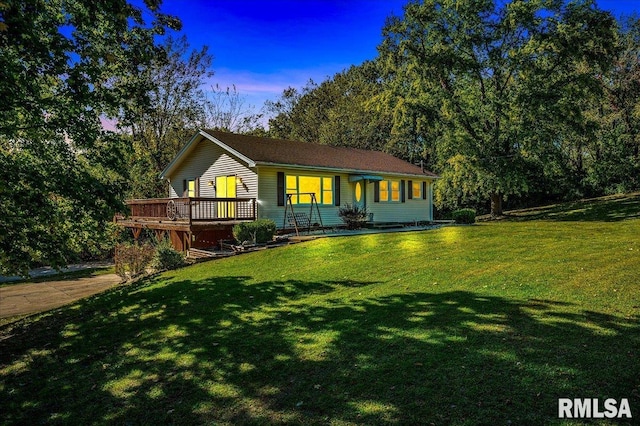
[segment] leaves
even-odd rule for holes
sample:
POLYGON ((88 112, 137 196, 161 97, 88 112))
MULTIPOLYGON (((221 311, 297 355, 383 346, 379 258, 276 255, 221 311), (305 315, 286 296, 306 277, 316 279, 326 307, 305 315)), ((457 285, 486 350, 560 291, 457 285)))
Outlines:
POLYGON ((518 1, 497 5, 490 1, 474 2, 446 2, 427 1, 406 5, 404 18, 392 20, 386 26, 380 51, 389 82, 385 90, 402 101, 395 104, 404 111, 394 121, 394 128, 407 127, 404 117, 414 114, 428 116, 433 123, 425 126, 424 135, 437 145, 438 166, 443 176, 460 191, 452 200, 449 185, 439 185, 438 200, 456 204, 473 194, 477 196, 521 194, 529 190, 528 176, 537 159, 546 154, 547 145, 556 141, 547 137, 556 123, 569 119, 583 121, 578 109, 576 115, 566 109, 570 97, 584 96, 594 88, 593 69, 605 69, 613 53, 614 23, 609 15, 583 4, 537 1, 526 2, 518 1))
POLYGON ((156 7, 148 10, 121 0, 102 0, 34 1, 4 0, 0 6, 0 86, 0 145, 1 202, 0 273, 25 273, 28 268, 45 263, 59 268, 75 258, 104 250, 114 233, 107 224, 122 201, 125 144, 123 139, 102 129, 101 118, 118 116, 124 112, 142 107, 148 99, 145 95, 150 86, 138 77, 158 52, 153 37, 164 32, 165 25, 176 25, 175 19, 161 14, 156 7), (146 23, 142 16, 152 18, 146 23))

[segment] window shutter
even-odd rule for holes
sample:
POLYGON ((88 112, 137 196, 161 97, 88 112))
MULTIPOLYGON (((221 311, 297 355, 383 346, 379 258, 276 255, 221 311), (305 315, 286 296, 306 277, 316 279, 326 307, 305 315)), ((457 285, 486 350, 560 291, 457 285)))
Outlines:
POLYGON ((183 181, 183 188, 182 197, 186 197, 188 195, 187 190, 187 181, 185 178, 183 181))
POLYGON ((379 202, 380 200, 379 187, 380 189, 379 182, 380 181, 374 181, 374 202, 379 202))
POLYGON ((280 206, 284 206, 285 204, 285 177, 284 172, 277 172, 277 205, 280 206))
POLYGON ((199 197, 200 195, 200 179, 198 176, 195 180, 195 192, 194 197, 199 197))
POLYGON ((408 182, 408 191, 407 196, 408 194, 408 199, 413 199, 413 182, 414 181, 410 180, 408 182))
POLYGON ((427 199, 427 184, 426 182, 422 182, 422 199, 425 200, 427 199))
POLYGON ((334 179, 334 205, 336 206, 340 206, 341 202, 340 197, 340 176, 335 176, 334 179))
POLYGON ((401 180, 400 190, 401 194, 401 202, 404 203, 406 199, 405 194, 405 180, 401 180))

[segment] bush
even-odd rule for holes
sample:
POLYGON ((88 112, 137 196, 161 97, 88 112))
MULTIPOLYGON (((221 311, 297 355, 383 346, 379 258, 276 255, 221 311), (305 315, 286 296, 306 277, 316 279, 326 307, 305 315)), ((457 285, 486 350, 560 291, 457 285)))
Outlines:
POLYGON ((274 221, 270 219, 261 219, 251 222, 246 222, 235 225, 232 230, 235 239, 240 243, 247 241, 255 243, 265 243, 273 240, 276 229, 276 225, 274 221))
POLYGON ((452 213, 452 217, 456 223, 463 224, 471 224, 475 223, 476 210, 472 209, 467 209, 463 209, 457 210, 452 213))
POLYGON ((346 225, 348 229, 360 229, 366 221, 368 216, 368 212, 366 208, 357 206, 357 205, 346 204, 338 210, 338 215, 346 225))
POLYGON ((155 250, 151 245, 146 243, 142 244, 136 242, 132 244, 128 243, 118 244, 115 248, 115 253, 114 260, 116 273, 124 280, 133 278, 145 272, 154 257, 155 250))
POLYGON ((185 261, 183 254, 173 248, 169 240, 165 238, 158 243, 155 249, 155 252, 152 263, 153 268, 157 270, 172 270, 185 265, 185 261))

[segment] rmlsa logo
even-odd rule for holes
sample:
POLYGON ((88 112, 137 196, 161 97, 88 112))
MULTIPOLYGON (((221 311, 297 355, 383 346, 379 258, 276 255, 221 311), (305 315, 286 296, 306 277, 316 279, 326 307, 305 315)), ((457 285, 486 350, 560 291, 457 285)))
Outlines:
POLYGON ((628 399, 622 398, 619 404, 616 399, 610 398, 605 400, 602 406, 597 398, 576 398, 572 399, 568 398, 559 398, 558 403, 558 417, 561 418, 626 418, 632 418, 631 412, 628 399))

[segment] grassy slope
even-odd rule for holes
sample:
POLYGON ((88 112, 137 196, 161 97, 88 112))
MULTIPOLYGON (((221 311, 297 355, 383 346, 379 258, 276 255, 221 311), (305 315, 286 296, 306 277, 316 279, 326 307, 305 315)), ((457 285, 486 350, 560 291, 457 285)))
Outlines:
MULTIPOLYGON (((350 424, 354 423, 535 424, 556 421, 557 397, 629 398, 635 421, 640 412, 640 220, 596 221, 603 214, 583 215, 581 222, 561 220, 511 221, 418 232, 327 239, 193 266, 91 299, 3 331, 9 338, 0 341, 0 418, 7 424, 26 422, 123 423, 293 423, 350 424)), ((640 196, 609 200, 612 210, 624 202, 627 218, 640 213, 640 196)), ((571 212, 549 211, 546 216, 561 219, 571 212)))

